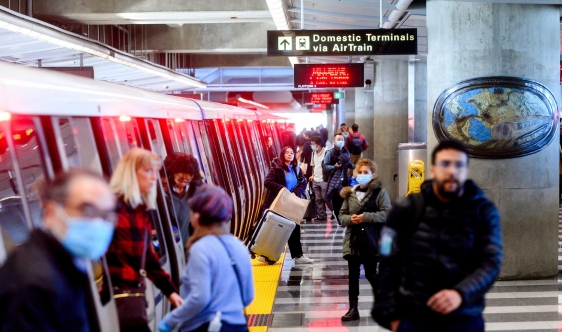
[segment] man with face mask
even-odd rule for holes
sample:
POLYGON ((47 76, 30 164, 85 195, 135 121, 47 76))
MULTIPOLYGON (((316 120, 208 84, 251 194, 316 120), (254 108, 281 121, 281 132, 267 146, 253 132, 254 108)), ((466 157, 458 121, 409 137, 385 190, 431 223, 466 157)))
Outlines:
POLYGON ((484 295, 491 287, 499 273, 502 255, 500 217, 496 208, 473 181, 467 180, 469 159, 466 147, 458 141, 443 141, 432 152, 431 179, 421 186, 421 192, 398 200, 386 219, 387 227, 382 231, 380 252, 383 257, 380 266, 378 291, 373 316, 379 324, 394 331, 436 331, 473 332, 484 331, 483 313, 485 302, 484 295))
POLYGON ((49 185, 43 196, 44 215, 42 228, 33 230, 28 241, 14 250, 0 270, 0 331, 51 331, 86 332, 98 329, 94 310, 91 306, 91 296, 86 268, 89 261, 99 259, 106 251, 111 241, 116 220, 114 195, 105 181, 98 175, 88 171, 73 170, 70 172, 57 176, 49 185))

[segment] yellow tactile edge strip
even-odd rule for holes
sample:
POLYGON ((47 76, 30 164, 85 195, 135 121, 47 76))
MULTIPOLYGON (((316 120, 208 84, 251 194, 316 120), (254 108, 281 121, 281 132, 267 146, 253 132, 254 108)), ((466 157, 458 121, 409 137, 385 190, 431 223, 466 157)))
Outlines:
MULTIPOLYGON (((253 302, 246 309, 246 315, 257 314, 271 314, 278 284, 285 257, 285 253, 283 253, 277 263, 272 265, 264 264, 254 259, 252 261, 255 290, 255 296, 253 302)), ((266 332, 268 327, 261 326, 249 327, 250 332, 266 332)))

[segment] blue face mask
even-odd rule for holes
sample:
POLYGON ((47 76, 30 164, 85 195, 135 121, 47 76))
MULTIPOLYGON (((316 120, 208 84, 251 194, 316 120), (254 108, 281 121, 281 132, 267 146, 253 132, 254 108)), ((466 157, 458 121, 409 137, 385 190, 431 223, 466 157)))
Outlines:
POLYGON ((317 146, 315 145, 311 145, 311 147, 313 151, 317 151, 317 146))
POLYGON ((339 149, 340 147, 340 149, 344 147, 345 143, 344 141, 336 141, 335 144, 339 149))
POLYGON ((362 174, 363 175, 357 175, 356 179, 360 186, 365 186, 370 183, 372 179, 370 175, 366 175, 362 174))
POLYGON ((64 216, 63 219, 67 226, 66 233, 61 240, 61 243, 70 253, 79 258, 94 260, 101 258, 107 250, 111 242, 114 231, 114 224, 101 218, 88 218, 64 216))

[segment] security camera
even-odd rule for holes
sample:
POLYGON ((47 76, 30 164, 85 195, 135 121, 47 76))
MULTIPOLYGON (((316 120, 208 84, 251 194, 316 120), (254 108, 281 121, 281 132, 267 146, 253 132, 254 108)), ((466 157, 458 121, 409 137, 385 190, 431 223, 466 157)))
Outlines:
POLYGON ((370 79, 366 79, 368 80, 365 80, 365 89, 370 90, 372 86, 372 81, 370 79))

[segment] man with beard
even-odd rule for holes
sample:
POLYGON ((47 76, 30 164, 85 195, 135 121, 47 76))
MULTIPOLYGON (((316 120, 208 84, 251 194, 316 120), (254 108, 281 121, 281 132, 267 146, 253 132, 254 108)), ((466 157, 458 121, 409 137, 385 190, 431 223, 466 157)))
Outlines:
POLYGON ((466 147, 458 141, 443 141, 432 152, 431 179, 422 185, 421 192, 398 200, 387 216, 386 226, 381 233, 381 244, 380 251, 383 258, 381 262, 377 298, 372 314, 379 324, 394 331, 469 332, 485 331, 482 315, 485 304, 484 295, 491 287, 499 273, 502 255, 500 217, 498 211, 473 181, 467 180, 469 159, 466 147))

